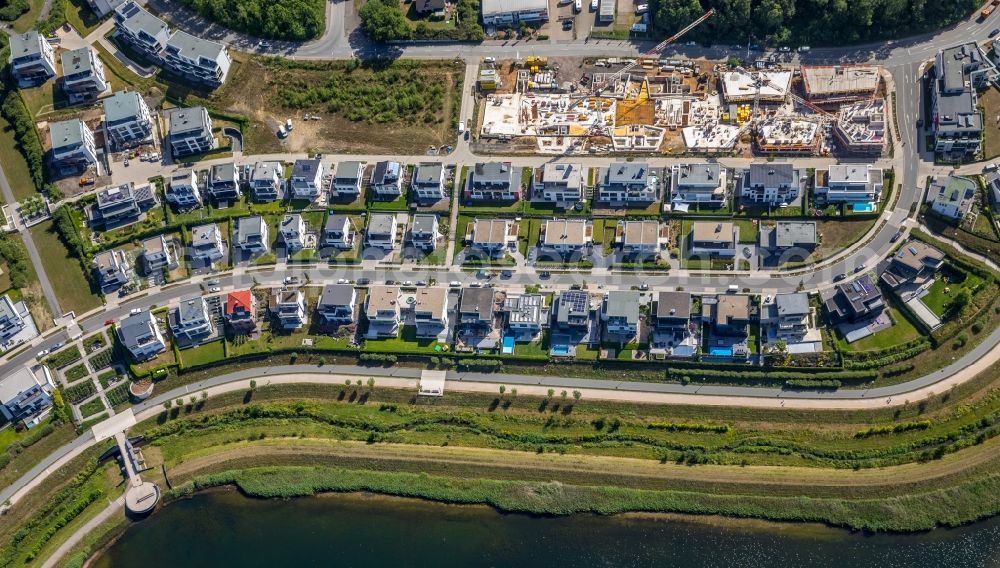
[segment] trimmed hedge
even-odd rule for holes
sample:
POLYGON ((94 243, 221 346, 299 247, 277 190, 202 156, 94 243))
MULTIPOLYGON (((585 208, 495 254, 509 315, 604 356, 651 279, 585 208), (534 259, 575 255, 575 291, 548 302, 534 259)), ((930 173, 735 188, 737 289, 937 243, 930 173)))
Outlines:
POLYGON ((785 388, 792 390, 838 390, 841 386, 841 382, 838 380, 832 380, 828 379, 824 380, 797 379, 795 380, 789 380, 785 381, 785 388))

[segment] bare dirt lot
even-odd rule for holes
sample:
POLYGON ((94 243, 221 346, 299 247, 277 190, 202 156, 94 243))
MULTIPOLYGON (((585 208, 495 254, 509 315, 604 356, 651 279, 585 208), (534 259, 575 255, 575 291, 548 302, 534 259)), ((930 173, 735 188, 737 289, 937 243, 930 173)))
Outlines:
POLYGON ((459 105, 464 69, 462 63, 397 61, 376 68, 353 62, 299 62, 262 58, 250 58, 212 99, 220 109, 250 117, 253 123, 245 134, 246 151, 256 153, 287 151, 304 151, 370 153, 422 153, 431 145, 439 146, 453 141, 452 121, 459 105), (294 128, 287 138, 279 139, 276 132, 287 119, 292 119, 294 128))

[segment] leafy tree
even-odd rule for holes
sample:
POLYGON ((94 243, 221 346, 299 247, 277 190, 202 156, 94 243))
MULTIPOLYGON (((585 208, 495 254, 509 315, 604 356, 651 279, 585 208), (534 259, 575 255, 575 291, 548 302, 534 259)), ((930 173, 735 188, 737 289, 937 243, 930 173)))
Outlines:
POLYGON ((405 17, 396 0, 369 0, 359 12, 363 29, 370 39, 381 42, 392 40, 409 39, 411 35, 410 29, 405 17))

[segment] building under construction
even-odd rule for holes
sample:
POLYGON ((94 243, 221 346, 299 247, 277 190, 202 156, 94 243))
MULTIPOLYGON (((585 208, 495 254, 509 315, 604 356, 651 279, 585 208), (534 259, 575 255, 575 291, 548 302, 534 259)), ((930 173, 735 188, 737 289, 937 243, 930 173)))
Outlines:
POLYGON ((859 102, 841 107, 834 129, 834 133, 840 147, 841 152, 850 154, 876 156, 880 155, 885 152, 887 140, 885 100, 881 98, 863 100, 859 102))
POLYGON ((790 116, 779 115, 764 120, 756 124, 754 140, 757 151, 766 154, 785 154, 808 155, 815 153, 818 147, 821 129, 818 122, 790 116))
POLYGON ((875 65, 834 65, 830 66, 801 66, 801 75, 805 94, 807 99, 816 104, 839 104, 874 98, 877 94, 880 82, 880 67, 875 65))
POLYGON ((764 71, 751 71, 738 69, 723 73, 720 78, 721 90, 724 100, 727 104, 752 103, 756 98, 761 103, 782 103, 786 102, 791 83, 792 72, 786 70, 764 71))

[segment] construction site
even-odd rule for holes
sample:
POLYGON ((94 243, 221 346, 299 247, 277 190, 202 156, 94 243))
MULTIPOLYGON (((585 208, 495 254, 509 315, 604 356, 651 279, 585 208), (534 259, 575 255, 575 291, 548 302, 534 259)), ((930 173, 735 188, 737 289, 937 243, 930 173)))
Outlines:
POLYGON ((641 57, 586 60, 530 57, 520 60, 483 63, 478 80, 479 111, 474 129, 480 143, 504 145, 504 151, 555 154, 654 153, 672 155, 694 154, 750 156, 757 155, 781 155, 882 154, 886 146, 884 87, 881 68, 873 65, 848 65, 787 68, 766 60, 747 62, 746 68, 727 62, 659 58, 661 50, 715 12, 709 12, 641 57))

